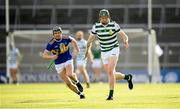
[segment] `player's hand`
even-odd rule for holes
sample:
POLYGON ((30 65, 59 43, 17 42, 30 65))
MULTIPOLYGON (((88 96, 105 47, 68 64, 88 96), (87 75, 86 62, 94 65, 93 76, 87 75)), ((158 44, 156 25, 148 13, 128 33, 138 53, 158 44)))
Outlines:
POLYGON ((58 58, 58 56, 56 55, 52 55, 51 59, 52 58, 54 60, 58 58))
POLYGON ((124 47, 127 49, 129 46, 128 41, 124 42, 124 47))

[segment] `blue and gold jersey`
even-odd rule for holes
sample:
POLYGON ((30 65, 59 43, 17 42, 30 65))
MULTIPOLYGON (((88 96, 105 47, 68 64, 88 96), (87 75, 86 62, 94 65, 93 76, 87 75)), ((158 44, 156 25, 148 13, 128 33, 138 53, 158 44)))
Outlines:
POLYGON ((57 40, 53 38, 53 39, 50 40, 46 47, 46 51, 47 50, 54 54, 55 55, 59 56, 58 57, 55 61, 55 64, 60 64, 72 59, 72 57, 69 50, 69 44, 72 40, 72 38, 70 37, 66 37, 68 38, 62 38, 61 40, 57 40))

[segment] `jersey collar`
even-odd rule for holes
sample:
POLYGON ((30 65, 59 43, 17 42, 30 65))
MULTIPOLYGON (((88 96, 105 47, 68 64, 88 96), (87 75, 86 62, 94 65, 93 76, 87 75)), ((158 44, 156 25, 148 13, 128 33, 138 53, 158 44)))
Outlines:
POLYGON ((58 40, 54 38, 54 39, 56 42, 60 42, 62 39, 62 38, 58 40))

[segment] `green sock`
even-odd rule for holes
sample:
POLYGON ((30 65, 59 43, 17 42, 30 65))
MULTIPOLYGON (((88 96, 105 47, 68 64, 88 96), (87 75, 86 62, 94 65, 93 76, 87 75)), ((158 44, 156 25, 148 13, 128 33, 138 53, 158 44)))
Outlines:
POLYGON ((109 97, 113 97, 113 94, 114 90, 110 90, 109 93, 109 97))
POLYGON ((129 76, 127 75, 125 75, 124 79, 127 80, 129 79, 129 76))

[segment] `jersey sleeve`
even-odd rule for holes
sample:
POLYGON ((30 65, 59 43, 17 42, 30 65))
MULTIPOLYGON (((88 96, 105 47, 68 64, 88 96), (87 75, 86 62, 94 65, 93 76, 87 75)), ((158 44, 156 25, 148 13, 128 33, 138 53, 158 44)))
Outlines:
POLYGON ((68 40, 69 44, 74 38, 71 36, 69 36, 67 40, 68 40))
POLYGON ((120 29, 119 23, 118 25, 115 21, 115 28, 116 32, 120 32, 121 28, 120 29))
POLYGON ((46 47, 46 50, 51 51, 52 49, 52 45, 48 43, 46 47))
POLYGON ((91 34, 96 35, 97 34, 96 31, 95 26, 94 24, 91 30, 91 34))

